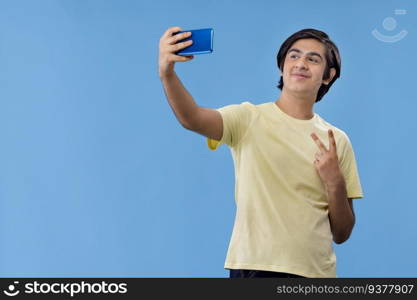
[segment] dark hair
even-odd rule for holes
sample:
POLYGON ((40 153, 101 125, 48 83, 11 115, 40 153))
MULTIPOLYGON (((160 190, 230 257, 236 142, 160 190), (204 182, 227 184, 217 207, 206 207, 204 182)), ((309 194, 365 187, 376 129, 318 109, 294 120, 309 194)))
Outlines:
MULTIPOLYGON (((330 76, 330 69, 335 67, 336 73, 332 80, 330 81, 328 85, 322 84, 317 93, 316 102, 320 101, 322 97, 326 94, 334 82, 340 77, 341 65, 341 60, 338 48, 330 39, 328 35, 322 31, 314 29, 304 29, 295 33, 288 38, 281 46, 277 55, 277 64, 279 69, 283 72, 283 66, 287 53, 290 48, 297 40, 302 39, 315 39, 319 41, 324 44, 325 48, 326 67, 323 75, 323 79, 328 79, 330 76)), ((283 77, 281 76, 279 83, 277 87, 282 90, 283 85, 284 87, 283 77)))

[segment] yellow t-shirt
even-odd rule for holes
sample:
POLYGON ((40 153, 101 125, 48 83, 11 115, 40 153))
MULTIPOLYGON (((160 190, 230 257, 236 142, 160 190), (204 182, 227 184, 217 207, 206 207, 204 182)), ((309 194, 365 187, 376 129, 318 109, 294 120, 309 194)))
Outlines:
POLYGON ((332 236, 328 214, 328 201, 323 184, 314 166, 315 154, 319 149, 310 135, 314 131, 328 148, 328 129, 332 128, 335 136, 338 158, 346 183, 348 198, 362 198, 363 196, 354 154, 349 138, 343 131, 328 123, 315 113, 311 120, 296 119, 286 114, 273 102, 256 105, 249 102, 231 105, 217 109, 222 114, 224 131, 222 139, 218 141, 207 139, 209 148, 214 151, 221 143, 230 146, 235 169, 235 190, 236 216, 224 268, 229 269, 249 269, 291 273, 307 277, 336 277, 336 257, 334 252, 332 236))

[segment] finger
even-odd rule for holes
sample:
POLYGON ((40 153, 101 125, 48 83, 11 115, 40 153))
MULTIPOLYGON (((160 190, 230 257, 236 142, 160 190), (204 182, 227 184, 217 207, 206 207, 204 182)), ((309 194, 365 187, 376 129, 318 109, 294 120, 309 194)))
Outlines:
POLYGON ((169 52, 174 53, 179 51, 191 45, 193 42, 192 40, 188 40, 188 41, 183 42, 168 46, 168 48, 169 52))
POLYGON ((172 54, 172 57, 173 61, 180 62, 185 62, 193 59, 195 57, 191 55, 192 56, 184 56, 172 54))
POLYGON ((178 42, 179 41, 189 37, 190 35, 191 37, 191 32, 185 32, 183 33, 174 35, 173 37, 167 39, 167 44, 172 45, 178 42))
POLYGON ((163 35, 164 39, 165 38, 169 37, 173 35, 173 33, 178 32, 182 30, 181 27, 175 26, 176 27, 171 27, 167 29, 163 35))
POLYGON ((329 138, 329 145, 330 151, 336 151, 336 144, 334 134, 332 130, 330 129, 328 130, 329 138))
POLYGON ((318 153, 316 153, 315 156, 316 160, 320 160, 322 156, 323 155, 321 155, 318 153))
POLYGON ((324 153, 328 151, 322 142, 315 133, 312 133, 311 136, 321 151, 324 153))

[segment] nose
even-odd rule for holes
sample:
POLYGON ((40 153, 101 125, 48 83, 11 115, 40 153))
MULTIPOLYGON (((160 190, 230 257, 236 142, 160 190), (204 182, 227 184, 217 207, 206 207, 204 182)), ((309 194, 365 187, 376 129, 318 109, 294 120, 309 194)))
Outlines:
POLYGON ((299 69, 307 69, 307 65, 305 61, 305 57, 301 57, 296 61, 295 66, 299 69))

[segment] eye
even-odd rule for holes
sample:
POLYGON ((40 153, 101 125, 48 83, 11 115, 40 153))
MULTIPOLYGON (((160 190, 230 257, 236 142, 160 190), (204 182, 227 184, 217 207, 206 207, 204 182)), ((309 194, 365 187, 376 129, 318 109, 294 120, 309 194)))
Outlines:
POLYGON ((293 59, 299 56, 295 55, 297 54, 293 54, 289 56, 291 57, 289 58, 293 59))
POLYGON ((311 57, 310 56, 309 60, 314 63, 319 63, 319 60, 315 58, 311 57))

